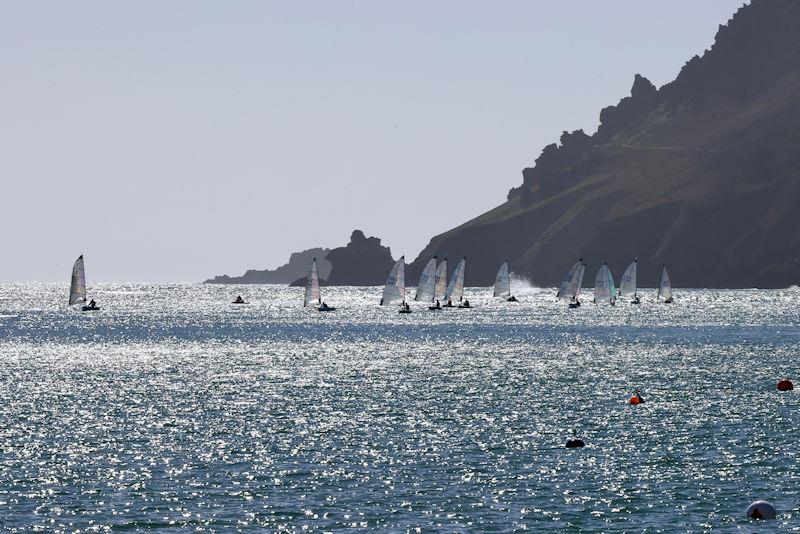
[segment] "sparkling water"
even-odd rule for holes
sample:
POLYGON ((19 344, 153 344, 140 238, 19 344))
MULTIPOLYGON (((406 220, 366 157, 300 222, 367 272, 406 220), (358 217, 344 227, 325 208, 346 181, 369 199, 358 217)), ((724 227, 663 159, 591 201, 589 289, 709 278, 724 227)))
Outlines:
POLYGON ((103 309, 85 313, 66 307, 67 286, 58 284, 2 284, 0 303, 0 528, 5 530, 86 531, 113 529, 230 530, 499 531, 596 531, 661 532, 798 530, 799 487, 797 394, 776 392, 777 379, 797 376, 800 290, 676 290, 674 305, 656 304, 654 290, 642 291, 642 305, 595 306, 587 299, 574 311, 554 298, 555 289, 527 289, 516 304, 493 298, 488 288, 468 288, 465 293, 475 308, 433 311, 412 302, 413 314, 400 315, 395 307, 378 307, 382 288, 321 288, 325 302, 339 309, 329 314, 302 308, 303 288, 182 284, 93 284, 88 291, 103 309), (777 521, 754 523, 743 516, 748 504, 758 498, 773 502, 779 513, 777 521), (588 444, 584 449, 563 448, 574 432, 588 444), (633 407, 626 402, 637 387, 647 402, 633 407), (248 304, 230 304, 239 293, 248 304))

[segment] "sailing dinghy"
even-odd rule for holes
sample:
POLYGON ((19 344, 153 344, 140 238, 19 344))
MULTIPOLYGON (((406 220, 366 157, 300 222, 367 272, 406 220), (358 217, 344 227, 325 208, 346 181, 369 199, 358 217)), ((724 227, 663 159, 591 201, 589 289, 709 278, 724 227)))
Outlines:
POLYGON ((576 308, 580 306, 580 302, 578 299, 585 271, 585 265, 581 257, 567 272, 557 293, 556 297, 560 299, 570 299, 569 308, 576 308))
MULTIPOLYGON (((80 302, 86 303, 87 299, 87 294, 85 276, 84 260, 83 255, 78 257, 73 266, 71 278, 69 302, 70 306, 80 302)), ((101 308, 96 305, 93 299, 88 304, 81 307, 82 311, 95 311, 101 308)))
POLYGON ((509 263, 506 259, 500 267, 496 276, 493 297, 506 297, 506 302, 519 302, 511 293, 510 278, 509 263))
POLYGON ((436 278, 436 269, 437 257, 433 256, 427 263, 420 276, 415 297, 415 301, 430 302, 434 301, 436 278))
POLYGON ((662 267, 661 276, 659 286, 657 298, 664 298, 663 303, 673 303, 673 296, 671 287, 671 283, 668 275, 666 263, 662 267))
POLYGON ((437 265, 435 272, 434 299, 435 304, 427 309, 433 311, 441 311, 442 307, 440 302, 444 297, 446 291, 447 281, 447 256, 445 259, 437 265))
POLYGON ((412 313, 405 301, 405 290, 404 273, 405 267, 404 256, 402 256, 394 265, 390 271, 383 293, 380 303, 380 305, 385 306, 399 304, 400 308, 399 313, 412 313))
POLYGON ((594 304, 602 304, 607 303, 614 307, 616 300, 616 291, 612 275, 610 270, 606 263, 604 263, 599 270, 596 278, 594 292, 594 304))
POLYGON ((451 277, 446 289, 444 297, 446 303, 443 307, 454 307, 453 301, 463 302, 457 306, 460 308, 469 308, 470 306, 468 301, 463 301, 463 297, 465 270, 465 265, 466 257, 464 257, 458 263, 451 277))
POLYGON ((637 293, 637 280, 638 258, 635 258, 634 260, 627 268, 624 272, 620 283, 618 295, 621 297, 633 294, 633 299, 630 304, 640 304, 640 299, 637 293))
POLYGON ((317 309, 321 312, 335 311, 337 308, 329 306, 321 300, 321 295, 319 281, 317 262, 316 258, 313 258, 307 279, 304 298, 304 307, 308 307, 314 305, 320 305, 317 309))

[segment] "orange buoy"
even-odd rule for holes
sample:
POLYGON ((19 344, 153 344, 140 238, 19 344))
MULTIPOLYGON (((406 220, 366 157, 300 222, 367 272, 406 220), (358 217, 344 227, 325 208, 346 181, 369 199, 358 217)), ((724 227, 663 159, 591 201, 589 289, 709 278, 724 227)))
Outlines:
POLYGON ((637 405, 641 403, 641 399, 637 396, 634 396, 629 399, 629 404, 633 405, 637 405))
POLYGON ((793 383, 788 379, 784 378, 777 383, 777 389, 780 391, 788 391, 793 390, 793 383))

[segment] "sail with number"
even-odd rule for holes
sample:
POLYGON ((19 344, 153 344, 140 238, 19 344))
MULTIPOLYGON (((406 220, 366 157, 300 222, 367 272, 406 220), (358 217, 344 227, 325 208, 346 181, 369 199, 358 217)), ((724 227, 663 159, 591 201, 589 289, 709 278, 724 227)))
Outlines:
POLYGON ((585 271, 585 266, 581 257, 570 269, 564 277, 556 298, 567 299, 576 299, 579 294, 585 271))
POLYGON ((69 305, 72 305, 78 302, 86 302, 86 288, 84 263, 83 254, 76 259, 72 271, 69 301, 69 305))
POLYGON ((308 276, 305 291, 304 307, 313 304, 321 304, 321 300, 317 262, 315 257, 312 262, 308 276))
POLYGON ((496 276, 494 288, 494 297, 507 297, 511 295, 509 265, 509 263, 506 259, 500 267, 496 276))
POLYGON ((463 295, 465 271, 465 265, 466 257, 460 260, 455 269, 448 284, 445 294, 444 300, 449 302, 461 300, 463 295))
POLYGON ((629 265, 623 274, 622 277, 619 288, 619 296, 628 295, 636 296, 637 288, 637 278, 638 258, 635 258, 633 262, 629 265))
POLYGON ((434 299, 436 278, 436 267, 437 259, 435 255, 426 265, 421 274, 417 288, 415 299, 417 301, 433 301, 434 299))
POLYGON ((666 301, 671 301, 672 297, 672 292, 671 283, 668 274, 666 265, 663 265, 661 275, 658 293, 658 297, 662 298, 666 301))
POLYGON ((437 265, 435 277, 436 278, 434 294, 434 299, 438 300, 442 300, 445 295, 447 283, 447 257, 437 265))
POLYGON ((613 304, 616 300, 616 291, 612 275, 610 270, 606 263, 604 263, 599 270, 595 281, 594 296, 594 302, 598 304, 605 303, 613 304))
POLYGON ((381 305, 386 305, 399 304, 405 301, 405 291, 404 272, 405 264, 403 255, 395 264, 390 271, 380 304, 381 305))

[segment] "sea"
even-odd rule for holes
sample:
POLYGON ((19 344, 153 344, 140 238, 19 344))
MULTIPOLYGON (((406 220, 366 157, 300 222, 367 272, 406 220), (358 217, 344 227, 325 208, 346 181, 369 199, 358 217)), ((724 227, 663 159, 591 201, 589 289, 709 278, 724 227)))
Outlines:
POLYGON ((654 289, 641 290, 642 304, 594 305, 587 294, 580 309, 568 309, 551 288, 518 288, 518 304, 491 297, 491 288, 466 288, 472 308, 433 312, 411 300, 411 315, 380 305, 381 287, 322 287, 323 299, 338 310, 326 314, 302 306, 303 289, 276 285, 92 284, 89 290, 102 309, 89 314, 67 306, 67 284, 5 283, 0 284, 0 532, 85 532, 168 530, 172 532, 352 532, 767 532, 800 530, 800 394, 775 390, 779 378, 797 379, 800 348, 800 290, 676 290, 673 305, 658 304, 654 289), (778 508, 777 520, 757 522, 744 516, 748 504, 763 498, 778 508), (576 435, 586 447, 567 450, 564 442, 576 435), (627 402, 636 388, 646 402, 635 407, 627 402), (230 304, 238 293, 247 304, 230 304))

